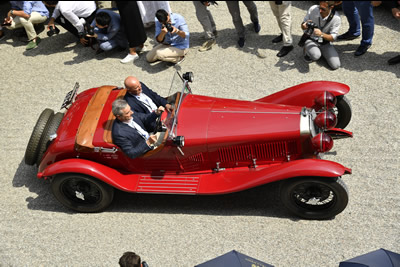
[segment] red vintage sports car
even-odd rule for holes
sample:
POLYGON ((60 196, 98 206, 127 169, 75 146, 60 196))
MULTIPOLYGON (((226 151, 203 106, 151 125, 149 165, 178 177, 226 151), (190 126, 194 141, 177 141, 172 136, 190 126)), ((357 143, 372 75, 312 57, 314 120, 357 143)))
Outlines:
POLYGON ((193 74, 175 72, 168 100, 174 107, 172 112, 165 111, 158 121, 157 133, 158 139, 156 147, 138 158, 130 159, 112 142, 111 129, 115 118, 111 111, 112 101, 125 95, 126 89, 110 86, 104 86, 90 89, 78 94, 78 83, 67 95, 61 108, 64 112, 55 113, 50 109, 45 109, 41 114, 34 128, 25 153, 25 163, 38 166, 38 178, 51 179, 51 188, 56 198, 65 206, 78 212, 98 212, 103 210, 112 202, 115 189, 134 193, 185 194, 209 195, 237 192, 280 180, 280 194, 283 204, 294 214, 306 219, 324 219, 331 218, 343 211, 348 203, 348 192, 341 176, 352 173, 350 169, 338 163, 321 159, 321 155, 332 148, 334 139, 352 137, 352 133, 344 130, 351 118, 351 108, 345 96, 350 90, 348 86, 339 82, 319 81, 300 84, 254 101, 245 101, 197 95, 193 94, 189 84, 193 79, 193 74))

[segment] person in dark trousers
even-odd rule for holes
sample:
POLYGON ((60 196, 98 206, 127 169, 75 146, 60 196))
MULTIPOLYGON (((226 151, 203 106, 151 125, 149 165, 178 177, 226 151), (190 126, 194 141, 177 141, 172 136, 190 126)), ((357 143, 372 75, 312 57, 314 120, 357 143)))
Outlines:
POLYGON ((141 51, 147 38, 140 11, 136 1, 116 1, 117 7, 119 11, 121 19, 121 23, 129 43, 129 50, 128 55, 119 62, 123 63, 129 63, 139 58, 137 52, 141 51))

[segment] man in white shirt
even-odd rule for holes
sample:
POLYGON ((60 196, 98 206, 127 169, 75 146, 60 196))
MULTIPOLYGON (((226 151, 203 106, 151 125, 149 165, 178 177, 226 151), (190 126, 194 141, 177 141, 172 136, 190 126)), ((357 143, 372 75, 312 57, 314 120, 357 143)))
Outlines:
POLYGON ((85 45, 88 41, 84 38, 85 34, 85 25, 89 26, 95 17, 96 13, 96 6, 95 1, 45 1, 46 6, 55 7, 55 8, 51 17, 48 24, 48 30, 52 26, 54 30, 55 22, 56 22, 80 39, 80 42, 85 45))

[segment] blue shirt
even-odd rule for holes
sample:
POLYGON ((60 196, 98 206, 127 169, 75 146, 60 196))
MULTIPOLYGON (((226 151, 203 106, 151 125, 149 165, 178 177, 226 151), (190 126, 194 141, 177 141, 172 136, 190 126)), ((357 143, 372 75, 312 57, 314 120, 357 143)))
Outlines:
POLYGON ((42 1, 10 1, 11 7, 13 9, 19 10, 23 10, 25 14, 31 15, 32 12, 36 12, 43 16, 49 17, 49 12, 46 7, 43 3, 42 1))
POLYGON ((96 26, 96 20, 93 20, 91 26, 94 27, 94 31, 97 35, 97 39, 101 42, 109 41, 109 40, 113 39, 124 40, 126 39, 121 27, 121 23, 120 16, 119 14, 113 11, 101 9, 100 9, 95 13, 97 14, 101 12, 107 13, 111 18, 111 20, 107 28, 103 28, 101 29, 96 26))
MULTIPOLYGON (((185 20, 180 14, 172 13, 170 13, 171 25, 184 32, 185 32, 186 37, 184 38, 181 37, 177 34, 171 34, 169 31, 165 36, 165 40, 164 38, 163 43, 168 44, 179 49, 185 49, 189 48, 189 30, 185 20)), ((156 32, 155 35, 156 37, 161 33, 162 25, 158 20, 156 17, 155 22, 155 28, 156 32)))

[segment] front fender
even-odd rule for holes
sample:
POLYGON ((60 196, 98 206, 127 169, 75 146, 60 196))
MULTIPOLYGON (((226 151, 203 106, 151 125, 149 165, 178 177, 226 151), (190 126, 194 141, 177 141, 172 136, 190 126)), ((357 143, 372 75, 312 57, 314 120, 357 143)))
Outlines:
POLYGON ((53 176, 62 173, 78 173, 87 175, 98 179, 112 186, 121 190, 127 191, 131 191, 135 190, 137 184, 138 176, 135 174, 125 175, 121 173, 116 170, 101 164, 92 161, 81 159, 66 159, 52 164, 45 169, 37 174, 37 178, 44 178, 53 176))
POLYGON ((243 168, 242 171, 235 169, 222 171, 214 174, 204 175, 201 179, 201 184, 198 193, 201 194, 216 194, 237 192, 265 184, 285 179, 296 177, 339 177, 345 174, 350 174, 351 170, 338 163, 326 160, 314 159, 302 159, 267 167, 247 168, 243 168))
POLYGON ((254 101, 268 103, 288 105, 303 106, 310 108, 314 105, 314 99, 322 93, 328 91, 337 96, 345 95, 350 91, 350 87, 345 84, 337 82, 325 81, 313 81, 311 82, 303 83, 283 90, 260 99, 254 101))

